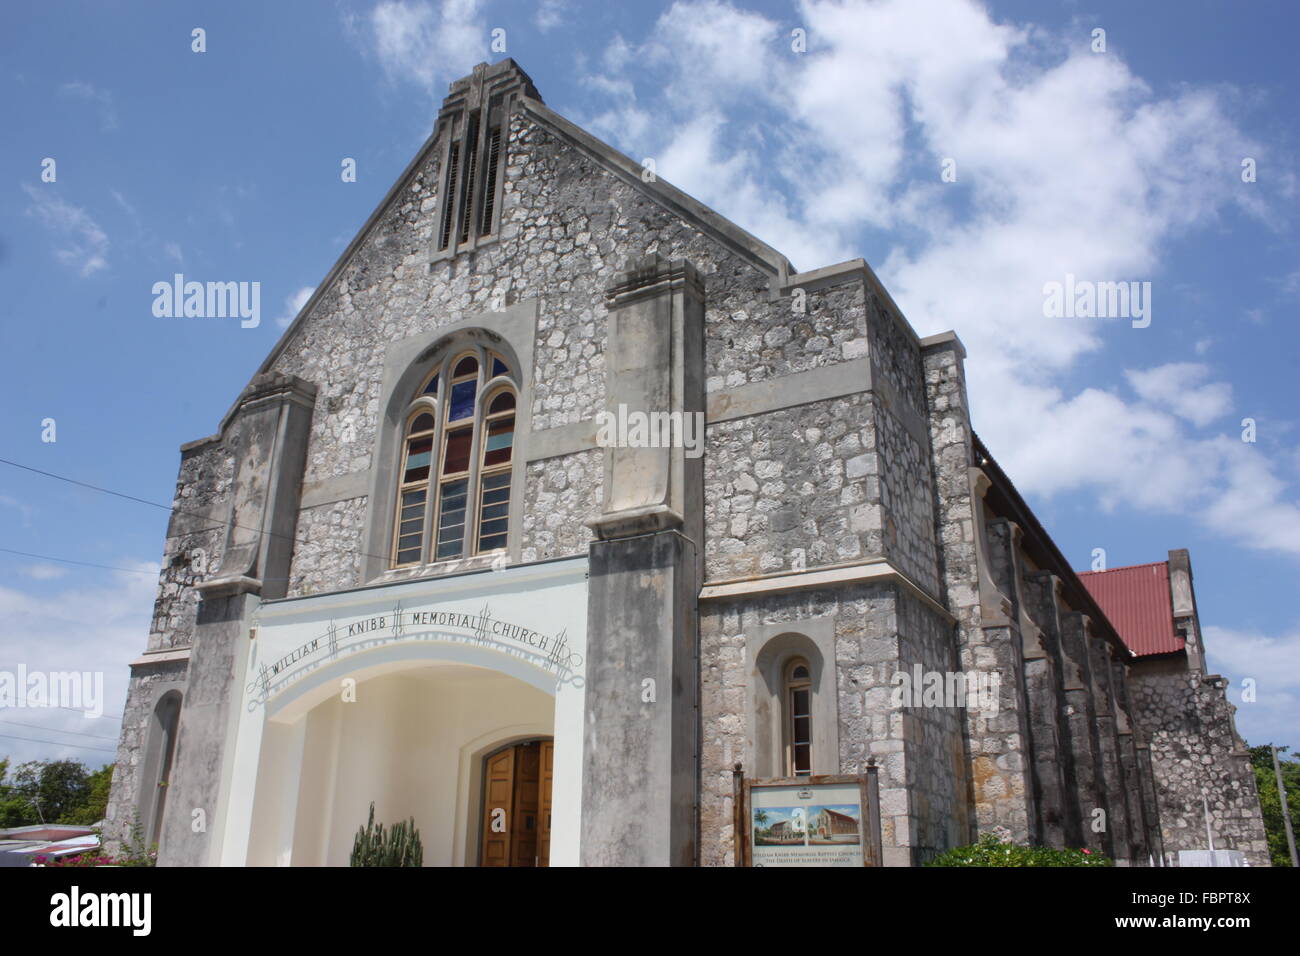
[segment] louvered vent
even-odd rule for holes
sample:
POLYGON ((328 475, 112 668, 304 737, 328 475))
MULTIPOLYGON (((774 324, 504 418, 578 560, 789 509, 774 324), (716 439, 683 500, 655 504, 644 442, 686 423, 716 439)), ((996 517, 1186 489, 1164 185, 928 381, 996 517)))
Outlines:
POLYGON ((444 208, 439 240, 439 250, 446 249, 450 238, 452 226, 455 216, 455 195, 459 165, 460 143, 454 142, 450 145, 447 174, 444 187, 445 193, 444 208))
POLYGON ((493 222, 498 163, 501 143, 501 129, 498 125, 490 130, 489 135, 486 178, 483 196, 483 214, 481 224, 481 235, 491 235, 493 228, 493 222))
POLYGON ((473 213, 475 194, 474 190, 477 175, 478 135, 479 128, 478 113, 471 113, 466 137, 467 155, 464 174, 463 199, 459 243, 468 241, 470 228, 473 221, 473 213))

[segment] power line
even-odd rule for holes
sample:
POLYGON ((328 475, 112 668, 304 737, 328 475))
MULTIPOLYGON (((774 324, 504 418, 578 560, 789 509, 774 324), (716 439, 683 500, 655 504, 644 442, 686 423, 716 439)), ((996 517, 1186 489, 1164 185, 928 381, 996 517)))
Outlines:
POLYGON ((38 725, 34 725, 16 721, 0 719, 0 723, 6 724, 49 732, 61 733, 81 736, 98 739, 102 739, 116 741, 118 736, 92 734, 87 732, 66 730, 38 725))
POLYGON ((0 552, 8 553, 43 560, 78 565, 88 567, 140 574, 147 574, 157 578, 159 572, 103 565, 94 563, 26 552, 7 548, 0 548, 0 552))
POLYGON ((63 709, 82 713, 83 717, 90 719, 109 719, 122 720, 125 715, 110 715, 108 714, 94 715, 85 714, 82 708, 73 707, 61 705, 54 705, 59 709, 63 709))
POLYGON ((0 462, 17 468, 92 490, 122 498, 153 507, 168 511, 173 511, 171 507, 123 493, 115 491, 70 478, 5 459, 0 458, 0 462))
POLYGON ((54 746, 59 746, 70 747, 75 749, 92 750, 96 751, 116 754, 116 748, 112 749, 53 741, 41 740, 13 735, 4 734, 0 734, 0 738, 33 742, 54 746))
MULTIPOLYGON (((46 477, 162 510, 178 515, 209 521, 213 519, 208 515, 187 511, 95 485, 5 459, 0 457, 0 463, 46 477)), ((226 524, 207 527, 188 532, 190 534, 200 534, 229 527, 249 531, 260 536, 264 535, 276 537, 289 541, 296 547, 300 542, 295 533, 292 535, 260 528, 254 528, 231 521, 226 524)), ((359 556, 376 558, 387 561, 392 555, 380 555, 363 552, 353 552, 359 556)), ((285 580, 264 578, 263 581, 285 580)), ((68 563, 82 563, 73 561, 68 563)))

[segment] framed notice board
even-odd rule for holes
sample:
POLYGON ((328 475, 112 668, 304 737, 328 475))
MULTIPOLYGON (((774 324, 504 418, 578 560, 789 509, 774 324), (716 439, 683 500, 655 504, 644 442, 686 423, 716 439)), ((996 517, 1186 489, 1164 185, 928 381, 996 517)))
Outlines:
POLYGON ((881 843, 877 767, 871 763, 864 775, 826 775, 768 779, 746 779, 739 765, 734 772, 736 817, 735 821, 737 866, 837 866, 868 867, 881 865, 881 843))

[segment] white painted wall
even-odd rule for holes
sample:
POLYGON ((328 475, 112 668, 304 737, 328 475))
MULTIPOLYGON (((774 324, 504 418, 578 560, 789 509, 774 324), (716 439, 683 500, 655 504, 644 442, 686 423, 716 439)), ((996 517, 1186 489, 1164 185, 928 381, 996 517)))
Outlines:
POLYGON ((259 625, 243 667, 243 694, 231 732, 233 750, 228 797, 219 813, 224 826, 219 862, 228 865, 346 865, 357 829, 364 824, 373 799, 378 821, 389 824, 414 816, 424 844, 426 865, 473 865, 477 863, 482 757, 505 744, 543 735, 555 738, 551 865, 577 865, 579 857, 586 637, 586 564, 577 559, 451 579, 435 579, 270 603, 259 608, 259 625), (456 633, 412 625, 401 631, 383 626, 355 637, 345 632, 348 622, 389 613, 400 604, 407 614, 425 609, 474 615, 489 605, 494 619, 534 628, 551 640, 564 633, 574 669, 561 681, 528 646, 511 646, 510 638, 482 643, 456 633), (290 662, 264 695, 258 688, 258 674, 287 655, 290 662), (341 625, 337 652, 319 637, 333 620, 341 625), (356 702, 341 701, 340 683, 356 680, 356 702))

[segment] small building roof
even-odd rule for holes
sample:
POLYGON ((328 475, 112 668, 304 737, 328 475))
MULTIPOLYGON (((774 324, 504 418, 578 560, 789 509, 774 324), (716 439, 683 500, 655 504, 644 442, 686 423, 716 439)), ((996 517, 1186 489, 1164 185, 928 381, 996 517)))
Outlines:
POLYGON ((1078 574, 1079 579, 1105 613, 1125 644, 1135 656, 1140 657, 1185 651, 1185 643, 1174 627, 1168 561, 1152 563, 1078 574))

